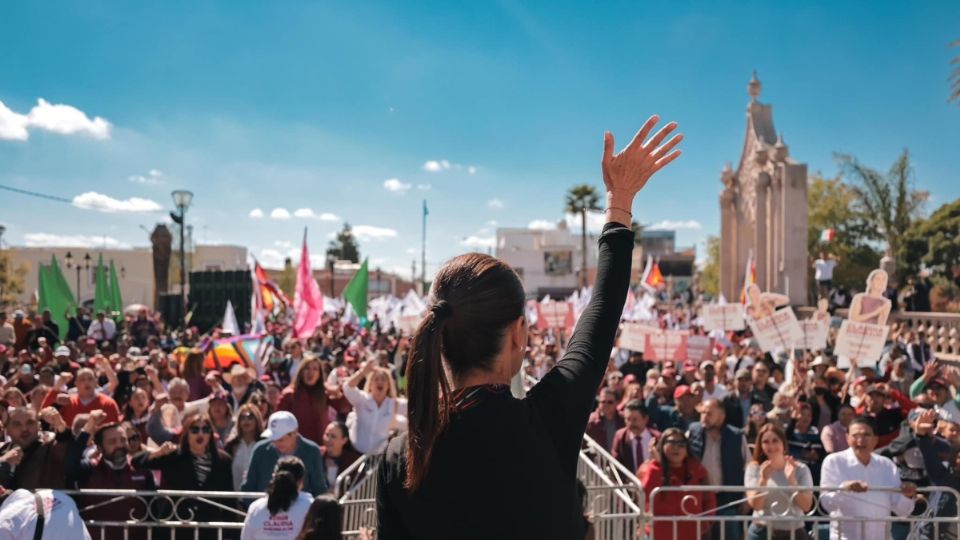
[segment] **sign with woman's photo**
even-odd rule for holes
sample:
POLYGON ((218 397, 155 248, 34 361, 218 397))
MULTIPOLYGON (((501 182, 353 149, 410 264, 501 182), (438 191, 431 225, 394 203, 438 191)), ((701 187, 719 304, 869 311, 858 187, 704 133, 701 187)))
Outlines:
POLYGON ((666 360, 679 361, 685 361, 687 354, 686 349, 688 336, 686 331, 666 330, 659 330, 659 331, 648 333, 646 337, 644 356, 644 360, 661 362, 666 360))
POLYGON ((891 301, 883 296, 888 284, 888 276, 885 270, 877 269, 868 274, 865 292, 854 295, 848 313, 848 319, 842 323, 835 348, 835 354, 839 357, 873 362, 880 359, 886 340, 888 329, 886 322, 891 310, 891 301))
POLYGON ((793 311, 789 308, 784 308, 776 311, 771 315, 757 319, 751 318, 748 323, 761 349, 765 352, 773 352, 779 349, 791 349, 799 341, 803 340, 803 332, 793 311))

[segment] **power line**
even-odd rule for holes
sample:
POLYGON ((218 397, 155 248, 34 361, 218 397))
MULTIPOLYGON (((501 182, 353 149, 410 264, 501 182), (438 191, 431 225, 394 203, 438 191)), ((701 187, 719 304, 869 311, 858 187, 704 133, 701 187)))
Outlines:
POLYGON ((72 204, 72 200, 61 197, 35 192, 0 184, 0 189, 1 189, 17 193, 23 195, 50 200, 63 203, 72 204))

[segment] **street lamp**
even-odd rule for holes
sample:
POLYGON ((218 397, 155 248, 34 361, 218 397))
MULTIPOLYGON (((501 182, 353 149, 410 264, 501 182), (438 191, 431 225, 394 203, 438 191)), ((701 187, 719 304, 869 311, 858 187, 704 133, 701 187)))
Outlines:
POLYGON ((89 272, 91 265, 92 258, 88 252, 83 258, 83 262, 78 261, 74 265, 72 253, 68 251, 65 256, 66 266, 67 269, 76 268, 76 283, 77 305, 80 306, 81 302, 81 270, 85 269, 89 272))
POLYGON ((335 286, 334 269, 336 258, 334 254, 328 252, 327 257, 327 264, 329 272, 329 281, 330 297, 333 298, 335 297, 334 290, 335 286))
POLYGON ((193 193, 187 190, 175 190, 171 194, 175 206, 179 212, 178 214, 171 212, 170 215, 174 222, 180 226, 180 299, 182 327, 186 329, 186 278, 185 251, 185 214, 192 201, 193 193))
POLYGON ((0 249, 2 249, 2 243, 3 245, 2 238, 4 233, 6 229, 5 226, 1 225, 0 226, 0 249))

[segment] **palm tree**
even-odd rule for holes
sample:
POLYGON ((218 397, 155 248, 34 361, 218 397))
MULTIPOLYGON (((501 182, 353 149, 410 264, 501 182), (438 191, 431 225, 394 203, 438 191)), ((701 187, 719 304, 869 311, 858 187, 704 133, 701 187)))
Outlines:
MULTIPOLYGON (((955 66, 950 76, 951 82, 950 100, 953 100, 960 104, 960 54, 951 60, 951 65, 955 66)), ((956 40, 949 45, 952 47, 960 47, 960 40, 956 40)))
POLYGON ((587 218, 587 211, 593 211, 600 210, 598 193, 594 186, 587 184, 580 184, 570 188, 565 197, 565 212, 572 214, 580 214, 581 218, 582 244, 582 256, 580 278, 580 283, 581 287, 587 286, 587 234, 586 230, 587 218))
POLYGON ((885 175, 861 163, 853 156, 842 154, 836 156, 842 172, 857 181, 853 188, 857 204, 878 235, 886 244, 885 255, 895 262, 900 251, 901 239, 913 222, 919 217, 929 193, 913 189, 913 173, 908 150, 905 149, 893 164, 885 175))

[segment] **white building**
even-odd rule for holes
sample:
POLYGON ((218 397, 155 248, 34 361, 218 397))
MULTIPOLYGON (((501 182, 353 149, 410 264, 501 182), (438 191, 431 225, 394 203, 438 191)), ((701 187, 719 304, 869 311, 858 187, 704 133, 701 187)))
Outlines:
MULTIPOLYGON (((496 241, 496 256, 510 265, 517 272, 521 279, 528 297, 541 297, 547 294, 556 297, 565 297, 578 287, 582 263, 581 250, 581 235, 570 232, 564 219, 560 220, 555 229, 506 228, 497 228, 496 241)), ((587 274, 588 282, 592 282, 596 267, 597 255, 597 236, 588 233, 587 248, 587 274)))

